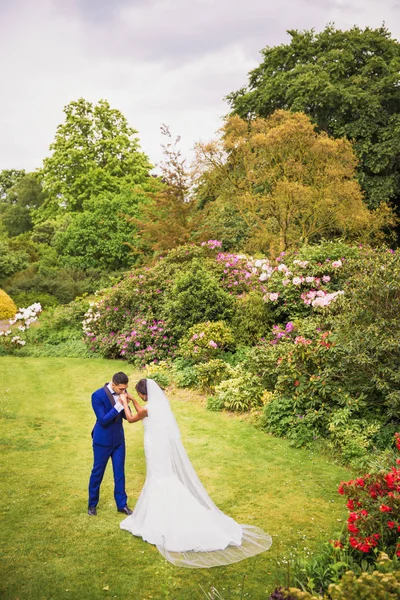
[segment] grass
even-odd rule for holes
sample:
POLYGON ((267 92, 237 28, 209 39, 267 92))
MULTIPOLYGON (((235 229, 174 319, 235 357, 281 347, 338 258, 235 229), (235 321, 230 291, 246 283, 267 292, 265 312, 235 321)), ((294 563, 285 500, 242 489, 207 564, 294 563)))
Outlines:
MULTIPOLYGON (((165 561, 154 547, 118 528, 122 517, 115 509, 111 465, 107 468, 96 519, 87 515, 87 484, 92 464, 91 431, 94 421, 89 394, 109 380, 112 373, 122 368, 130 372, 126 364, 115 361, 65 358, 0 357, 0 393, 1 563, 0 597, 4 600, 95 600, 105 598, 124 600, 202 600, 214 585, 225 600, 240 598, 242 580, 245 575, 244 598, 255 600, 267 599, 275 586, 285 584, 285 562, 297 549, 313 551, 320 541, 331 538, 341 528, 346 510, 336 491, 338 482, 349 477, 348 471, 324 457, 290 447, 287 441, 271 437, 229 414, 208 412, 193 392, 177 390, 169 395, 182 432, 182 438, 189 455, 208 492, 219 507, 239 522, 257 525, 272 534, 273 544, 270 551, 238 564, 205 570, 176 568, 165 561)), ((133 507, 144 482, 145 471, 142 424, 126 424, 127 459, 126 474, 129 504, 133 507)))

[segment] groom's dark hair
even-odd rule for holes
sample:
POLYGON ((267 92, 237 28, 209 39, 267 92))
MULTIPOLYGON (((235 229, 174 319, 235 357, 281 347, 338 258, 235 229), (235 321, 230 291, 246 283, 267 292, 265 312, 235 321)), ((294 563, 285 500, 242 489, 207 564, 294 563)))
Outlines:
POLYGON ((112 382, 115 384, 128 384, 129 380, 127 375, 123 372, 119 372, 115 374, 114 374, 112 378, 112 382))

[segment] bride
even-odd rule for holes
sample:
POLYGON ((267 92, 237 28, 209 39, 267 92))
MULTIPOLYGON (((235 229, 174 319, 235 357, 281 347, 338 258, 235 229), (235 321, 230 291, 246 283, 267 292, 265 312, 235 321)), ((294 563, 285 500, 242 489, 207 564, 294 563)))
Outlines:
MULTIPOLYGON (((145 484, 132 514, 121 522, 120 527, 156 546, 163 556, 174 565, 195 568, 219 566, 233 563, 268 550, 272 542, 271 537, 262 530, 252 526, 239 524, 219 510, 207 494, 194 469, 181 442, 179 429, 168 400, 163 391, 156 382, 150 379, 142 379, 136 385, 136 390, 141 399, 147 402, 146 409, 133 400, 134 407, 144 424, 144 443, 147 471, 145 484)), ((130 423, 134 419, 128 405, 128 397, 122 394, 121 398, 127 419, 130 423)))

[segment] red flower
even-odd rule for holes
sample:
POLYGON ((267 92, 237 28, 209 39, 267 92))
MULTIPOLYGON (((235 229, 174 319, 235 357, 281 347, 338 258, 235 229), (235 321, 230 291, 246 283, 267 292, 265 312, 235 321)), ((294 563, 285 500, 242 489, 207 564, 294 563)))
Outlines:
POLYGON ((364 479, 360 478, 359 477, 356 481, 356 486, 360 487, 364 487, 365 486, 365 482, 364 479))
POLYGON ((366 517, 367 515, 368 517, 368 511, 364 509, 362 510, 361 511, 361 515, 366 517))
POLYGON ((388 521, 388 523, 387 523, 389 528, 393 529, 395 527, 396 523, 393 521, 388 521))
POLYGON ((340 548, 342 549, 344 547, 341 541, 340 543, 340 540, 330 540, 330 543, 336 548, 340 548))
POLYGON ((300 385, 300 381, 299 380, 295 380, 294 384, 295 386, 299 386, 300 385))
POLYGON ((354 501, 352 499, 348 499, 347 504, 346 502, 346 507, 350 510, 354 510, 354 501))
POLYGON ((350 536, 349 540, 350 544, 353 548, 357 548, 359 547, 359 543, 355 537, 350 536))
POLYGON ((345 483, 343 482, 341 482, 340 486, 339 484, 338 492, 340 495, 344 495, 345 491, 344 493, 344 487, 345 483))
POLYGON ((380 511, 383 512, 390 512, 392 510, 389 506, 382 504, 381 504, 379 508, 380 511))
POLYGON ((359 517, 358 513, 354 512, 353 512, 349 514, 348 521, 350 523, 352 523, 359 519, 359 517))
POLYGON ((349 532, 354 533, 359 533, 360 530, 352 523, 349 523, 347 527, 349 532))

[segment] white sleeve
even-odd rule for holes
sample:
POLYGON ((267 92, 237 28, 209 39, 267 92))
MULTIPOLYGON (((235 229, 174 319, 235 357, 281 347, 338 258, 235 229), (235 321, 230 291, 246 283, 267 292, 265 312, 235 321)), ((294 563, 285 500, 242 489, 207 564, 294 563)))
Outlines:
POLYGON ((124 408, 122 404, 118 401, 117 400, 114 406, 114 407, 118 412, 119 414, 123 409, 124 411, 124 408))

